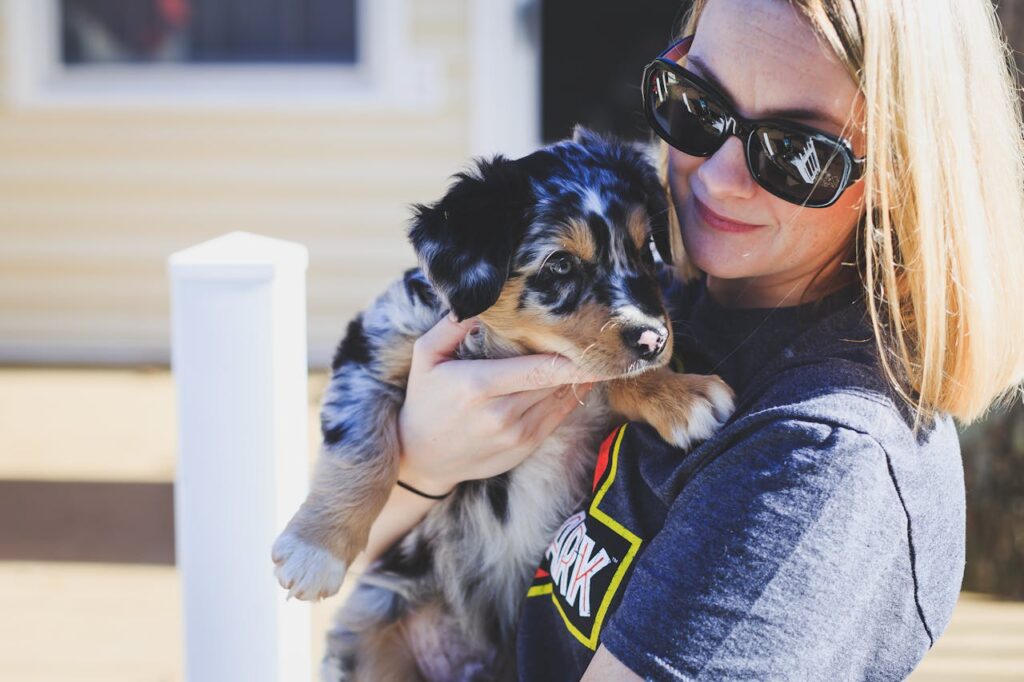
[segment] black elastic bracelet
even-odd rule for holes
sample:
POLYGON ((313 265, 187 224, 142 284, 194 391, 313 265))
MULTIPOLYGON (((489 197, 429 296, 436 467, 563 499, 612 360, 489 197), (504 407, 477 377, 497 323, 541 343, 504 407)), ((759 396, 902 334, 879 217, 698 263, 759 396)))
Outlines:
POLYGON ((432 495, 419 490, 399 480, 396 480, 397 485, 413 493, 422 497, 434 500, 441 500, 446 498, 451 495, 451 491, 441 495, 432 495))

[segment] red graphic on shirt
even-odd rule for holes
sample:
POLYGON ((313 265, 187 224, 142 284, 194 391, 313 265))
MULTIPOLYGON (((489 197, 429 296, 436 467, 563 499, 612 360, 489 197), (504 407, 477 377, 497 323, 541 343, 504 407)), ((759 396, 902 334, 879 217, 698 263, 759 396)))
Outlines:
POLYGON ((610 448, 619 430, 613 430, 606 438, 600 446, 593 479, 592 492, 596 492, 599 483, 607 470, 610 448))

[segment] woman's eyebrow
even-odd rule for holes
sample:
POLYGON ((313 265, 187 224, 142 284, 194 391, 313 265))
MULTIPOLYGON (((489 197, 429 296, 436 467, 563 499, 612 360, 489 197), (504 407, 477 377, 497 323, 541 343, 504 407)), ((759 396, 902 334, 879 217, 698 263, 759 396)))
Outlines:
MULTIPOLYGON (((830 114, 816 109, 799 108, 765 110, 760 118, 776 118, 799 119, 807 121, 823 121, 835 125, 837 130, 842 130, 844 125, 830 114)), ((735 99, 705 63, 696 55, 686 57, 688 66, 696 66, 699 70, 698 75, 710 82, 713 86, 730 99, 730 104, 735 105, 735 99)))

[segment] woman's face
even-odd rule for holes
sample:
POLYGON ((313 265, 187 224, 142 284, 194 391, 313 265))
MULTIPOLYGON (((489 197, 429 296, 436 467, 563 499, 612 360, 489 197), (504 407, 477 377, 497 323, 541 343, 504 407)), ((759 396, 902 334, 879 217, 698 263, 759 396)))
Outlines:
MULTIPOLYGON (((826 208, 801 208, 772 195, 753 180, 746 165, 743 141, 732 135, 713 156, 701 159, 670 148, 669 184, 689 258, 708 275, 709 291, 723 305, 758 307, 796 304, 820 269, 825 269, 816 286, 837 268, 860 216, 864 182, 860 181, 847 188, 835 204, 826 208), (742 225, 729 225, 707 218, 708 211, 742 225)), ((819 39, 807 20, 784 0, 710 0, 701 14, 685 66, 707 80, 719 84, 742 117, 750 118, 786 118, 839 136, 847 119, 851 121, 845 134, 858 158, 864 154, 862 96, 840 62, 819 39), (796 109, 808 111, 800 116, 775 113, 796 109)), ((825 291, 807 291, 810 300, 825 291)))

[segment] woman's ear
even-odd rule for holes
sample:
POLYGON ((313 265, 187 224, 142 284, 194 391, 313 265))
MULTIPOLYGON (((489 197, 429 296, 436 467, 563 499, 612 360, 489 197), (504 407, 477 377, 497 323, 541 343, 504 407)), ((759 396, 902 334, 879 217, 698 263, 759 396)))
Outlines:
POLYGON ((445 197, 431 205, 414 205, 415 214, 408 234, 425 274, 460 321, 484 311, 496 302, 509 275, 512 258, 522 239, 530 222, 533 197, 530 181, 531 164, 523 162, 535 156, 513 161, 499 155, 490 160, 478 160, 473 171, 457 174, 445 197))

